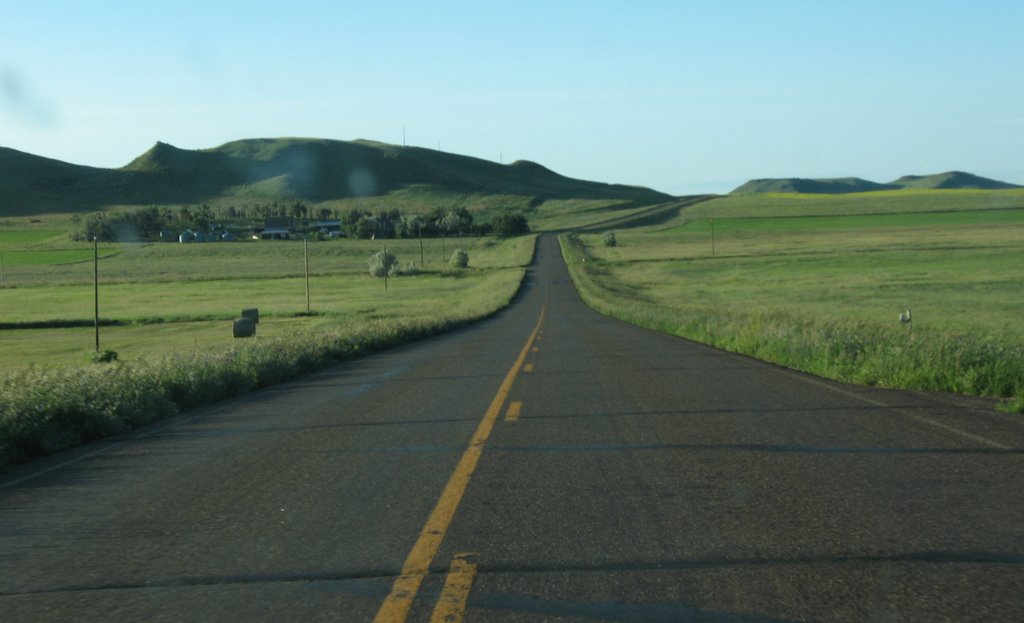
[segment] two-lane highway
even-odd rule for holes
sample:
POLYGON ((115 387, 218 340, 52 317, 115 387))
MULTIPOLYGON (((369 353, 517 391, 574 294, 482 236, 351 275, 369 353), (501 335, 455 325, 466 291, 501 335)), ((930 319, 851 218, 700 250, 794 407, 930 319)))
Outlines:
POLYGON ((505 621, 853 621, 1024 621, 1024 429, 1018 416, 993 412, 988 402, 844 386, 609 320, 584 307, 575 293, 553 237, 545 236, 523 292, 508 310, 468 329, 342 365, 303 380, 218 405, 129 436, 11 470, 0 478, 0 621, 100 620, 505 621))

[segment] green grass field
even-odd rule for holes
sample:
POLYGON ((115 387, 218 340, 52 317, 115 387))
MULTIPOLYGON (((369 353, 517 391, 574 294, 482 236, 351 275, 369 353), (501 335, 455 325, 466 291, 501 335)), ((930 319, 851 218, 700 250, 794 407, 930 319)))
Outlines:
POLYGON ((10 230, 6 231, 0 230, 0 245, 28 245, 65 238, 67 232, 56 230, 10 230))
MULTIPOLYGON (((914 228, 937 226, 962 226, 1016 224, 1024 223, 1024 207, 1016 208, 963 211, 876 214, 827 215, 813 216, 722 218, 715 220, 716 232, 721 233, 748 231, 807 231, 914 228)), ((677 226, 669 231, 673 233, 687 233, 697 231, 710 231, 712 223, 708 218, 677 226)))
MULTIPOLYGON (((388 240, 388 251, 396 254, 402 267, 414 262, 422 273, 390 278, 385 292, 384 280, 369 277, 366 264, 370 254, 383 248, 383 242, 343 240, 310 243, 310 308, 315 316, 300 317, 306 310, 303 245, 297 241, 190 244, 159 243, 100 247, 100 318, 128 324, 132 326, 101 326, 101 348, 118 351, 122 358, 182 351, 226 348, 232 344, 231 321, 246 307, 259 307, 262 318, 256 339, 300 330, 337 328, 370 321, 470 316, 482 309, 492 309, 512 295, 532 254, 533 236, 500 240, 493 238, 456 238, 424 240, 421 266, 419 240, 388 240), (445 267, 449 256, 459 246, 470 254, 470 269, 453 273, 445 267)), ((36 238, 27 237, 21 246, 5 252, 4 286, 0 300, 0 323, 9 326, 24 322, 37 326, 53 321, 90 322, 93 317, 93 265, 91 248, 66 248, 75 244, 60 240, 57 249, 40 248, 36 238), (29 258, 7 264, 8 257, 29 258), (86 259, 74 262, 76 255, 85 254, 86 259)), ((94 347, 93 328, 69 328, 0 330, 0 366, 9 369, 34 364, 79 366, 94 347)))
POLYGON ((386 280, 368 276, 368 258, 385 247, 382 241, 337 240, 309 243, 309 304, 312 314, 307 314, 304 244, 294 241, 185 244, 163 243, 101 246, 100 270, 100 349, 118 352, 117 363, 91 364, 95 347, 92 248, 42 231, 42 227, 13 227, 5 220, 3 256, 19 259, 4 265, 0 297, 0 381, 0 467, 119 432, 189 409, 279 382, 360 355, 463 326, 504 308, 518 289, 533 254, 535 237, 429 239, 419 240, 393 240, 386 243, 405 273, 386 280), (259 307, 261 316, 255 338, 233 339, 231 322, 247 307, 259 307), (469 253, 469 268, 450 270, 446 263, 457 247, 469 253))
POLYGON ((776 217, 792 216, 860 214, 988 210, 1024 207, 1024 189, 1000 190, 995 191, 987 190, 957 189, 939 190, 922 189, 883 191, 835 195, 817 194, 774 194, 768 193, 731 195, 697 205, 688 211, 688 218, 776 217))
POLYGON ((1024 389, 1024 239, 1024 196, 1018 191, 937 191, 956 195, 933 200, 936 191, 899 191, 896 204, 888 192, 823 197, 789 196, 724 198, 697 205, 668 226, 617 231, 617 247, 603 247, 600 234, 579 236, 581 244, 565 246, 575 278, 587 301, 602 311, 630 321, 843 380, 900 387, 912 387, 1021 398, 1024 389), (898 322, 898 314, 908 308, 914 313, 912 333, 898 322), (990 368, 993 380, 980 380, 981 368, 990 368), (711 218, 716 232, 712 258, 711 218), (820 214, 831 205, 835 213, 820 214))

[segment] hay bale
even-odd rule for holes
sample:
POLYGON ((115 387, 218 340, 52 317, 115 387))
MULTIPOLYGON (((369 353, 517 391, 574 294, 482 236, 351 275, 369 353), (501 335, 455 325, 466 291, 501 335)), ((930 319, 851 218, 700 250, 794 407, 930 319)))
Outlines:
POLYGON ((241 315, 244 318, 252 318, 255 323, 259 323, 259 308, 248 308, 242 310, 241 315))
POLYGON ((236 338, 247 337, 251 337, 255 335, 256 327, 256 322, 250 317, 241 318, 235 319, 233 325, 233 336, 236 338))

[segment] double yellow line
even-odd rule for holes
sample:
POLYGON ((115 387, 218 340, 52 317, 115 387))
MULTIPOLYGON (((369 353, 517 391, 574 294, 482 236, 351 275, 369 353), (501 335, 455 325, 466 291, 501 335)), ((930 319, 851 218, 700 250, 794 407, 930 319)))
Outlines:
POLYGON ((538 321, 517 359, 506 375, 498 391, 484 415, 471 440, 420 533, 389 593, 374 619, 374 623, 405 623, 415 597, 444 538, 480 458, 485 444, 491 433, 502 408, 541 328, 547 307, 542 307, 538 321))

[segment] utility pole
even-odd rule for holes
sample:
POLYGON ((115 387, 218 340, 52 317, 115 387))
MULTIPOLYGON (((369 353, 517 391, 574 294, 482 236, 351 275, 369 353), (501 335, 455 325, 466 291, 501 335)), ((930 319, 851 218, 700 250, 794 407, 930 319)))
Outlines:
POLYGON ((1 247, 0 250, 0 286, 4 286, 4 278, 3 257, 3 252, 1 247))
POLYGON ((388 292, 388 279, 389 267, 387 251, 387 244, 385 241, 383 252, 383 260, 382 262, 384 270, 384 277, 385 291, 388 292))
POLYGON ((308 316, 311 312, 310 301, 309 272, 308 247, 308 241, 304 236, 303 240, 304 244, 304 261, 305 283, 306 307, 306 312, 308 316))
POLYGON ((421 220, 418 224, 419 238, 419 242, 421 261, 421 269, 425 268, 424 255, 423 243, 422 234, 422 223, 421 220))
POLYGON ((98 279, 98 238, 94 236, 94 318, 95 340, 95 349, 97 353, 100 351, 99 312, 98 291, 99 280, 98 279))
POLYGON ((714 218, 710 219, 711 229, 711 243, 712 257, 715 258, 715 235, 714 218))

